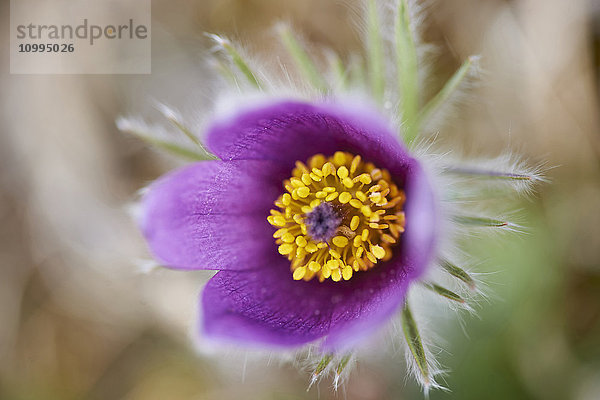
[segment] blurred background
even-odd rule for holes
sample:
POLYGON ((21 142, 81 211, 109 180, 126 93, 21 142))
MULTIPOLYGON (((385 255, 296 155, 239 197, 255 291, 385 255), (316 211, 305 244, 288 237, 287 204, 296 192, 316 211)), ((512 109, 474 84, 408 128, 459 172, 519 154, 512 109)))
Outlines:
MULTIPOLYGON (((2 63, 0 101, 0 399, 116 399, 139 400, 164 399, 419 399, 424 397, 411 379, 405 379, 404 360, 399 353, 375 362, 359 362, 344 390, 336 395, 327 381, 307 392, 307 374, 290 365, 264 361, 235 363, 196 354, 190 338, 200 286, 210 274, 159 270, 145 273, 140 265, 148 252, 128 213, 139 189, 178 163, 117 130, 114 121, 120 115, 133 112, 148 113, 147 100, 154 98, 180 108, 188 116, 207 104, 211 93, 203 90, 210 75, 204 63, 210 46, 202 32, 218 32, 240 40, 268 58, 268 32, 276 20, 287 19, 313 44, 333 48, 345 54, 358 51, 361 42, 354 26, 359 1, 309 0, 153 0, 152 5, 153 74, 146 76, 32 76, 8 74, 8 30, 0 36, 2 63)), ((470 155, 494 155, 511 148, 533 163, 547 162, 551 184, 541 186, 536 195, 518 205, 529 233, 504 240, 481 238, 465 244, 482 262, 478 266, 490 288, 491 300, 479 306, 476 318, 463 314, 464 332, 457 319, 440 324, 438 333, 445 343, 439 359, 449 372, 445 381, 451 392, 433 392, 431 399, 600 399, 600 134, 599 127, 600 3, 596 0, 428 0, 425 39, 437 46, 435 72, 441 83, 471 54, 482 54, 483 78, 468 101, 439 132, 441 143, 470 155)), ((9 3, 3 0, 0 10, 4 23, 8 27, 9 3)))

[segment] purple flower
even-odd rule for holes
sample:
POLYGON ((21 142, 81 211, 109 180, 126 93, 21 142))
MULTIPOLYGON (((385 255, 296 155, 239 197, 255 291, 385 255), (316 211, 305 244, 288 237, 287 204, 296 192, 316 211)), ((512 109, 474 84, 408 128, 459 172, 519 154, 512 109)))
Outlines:
POLYGON ((545 181, 540 168, 531 168, 513 154, 475 160, 455 160, 456 150, 438 149, 431 132, 443 132, 442 117, 478 73, 478 56, 468 57, 442 88, 426 88, 426 82, 440 82, 426 76, 436 68, 425 68, 429 51, 420 38, 419 2, 407 0, 365 1, 364 17, 364 57, 341 57, 327 52, 328 67, 316 62, 293 31, 283 24, 275 29, 291 62, 280 71, 269 71, 223 36, 209 35, 221 56, 215 63, 224 79, 214 81, 216 103, 235 101, 241 94, 245 107, 211 122, 204 145, 181 115, 163 104, 157 107, 166 120, 183 135, 174 138, 167 128, 135 118, 118 119, 118 127, 174 154, 198 162, 173 172, 153 183, 142 201, 141 228, 157 261, 173 269, 209 269, 218 271, 206 285, 201 296, 201 335, 214 341, 271 348, 298 349, 319 347, 321 352, 303 351, 313 368, 311 384, 331 373, 335 389, 348 373, 350 361, 358 352, 357 344, 398 314, 401 331, 390 339, 402 336, 409 369, 426 391, 440 386, 435 379, 442 371, 428 347, 432 340, 419 332, 420 318, 428 313, 421 296, 431 294, 449 310, 472 310, 468 303, 480 294, 477 278, 468 271, 473 261, 459 250, 460 236, 483 231, 518 231, 520 227, 501 216, 489 200, 501 190, 529 194, 537 182, 545 181), (274 101, 285 93, 302 101, 274 101), (248 95, 269 99, 269 103, 252 103, 248 95), (347 98, 362 99, 357 103, 348 103, 347 98))
POLYGON ((409 285, 423 274, 434 255, 437 221, 436 201, 429 181, 421 166, 395 138, 384 117, 362 105, 284 101, 256 107, 219 120, 208 129, 207 146, 220 160, 198 162, 168 174, 151 185, 143 200, 141 227, 154 256, 166 266, 177 269, 206 269, 218 271, 205 287, 201 296, 202 334, 216 340, 273 347, 296 347, 318 341, 326 352, 346 349, 383 325, 403 305, 409 285))

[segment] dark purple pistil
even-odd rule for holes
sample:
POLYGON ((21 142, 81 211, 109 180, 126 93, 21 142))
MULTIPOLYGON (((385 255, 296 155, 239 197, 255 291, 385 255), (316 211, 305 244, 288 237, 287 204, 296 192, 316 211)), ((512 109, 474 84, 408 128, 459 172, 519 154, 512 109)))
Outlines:
POLYGON ((342 220, 332 205, 327 202, 323 202, 306 215, 305 222, 308 234, 316 241, 320 241, 327 242, 335 235, 342 220))

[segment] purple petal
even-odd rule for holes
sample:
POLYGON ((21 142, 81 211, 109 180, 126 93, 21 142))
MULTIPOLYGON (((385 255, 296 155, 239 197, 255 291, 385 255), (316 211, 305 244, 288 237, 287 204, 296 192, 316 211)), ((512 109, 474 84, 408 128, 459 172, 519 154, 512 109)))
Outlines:
POLYGON ((168 174, 152 184, 143 199, 140 226, 154 256, 166 266, 181 269, 203 269, 236 270, 251 269, 264 266, 262 259, 277 251, 272 234, 273 230, 266 220, 274 201, 281 193, 281 181, 290 173, 269 161, 210 161, 196 163, 168 174))
POLYGON ((404 208, 406 219, 405 231, 402 235, 402 247, 403 263, 409 272, 409 279, 417 279, 422 276, 434 256, 440 218, 436 204, 436 197, 428 177, 422 167, 414 160, 407 172, 405 185, 406 201, 404 208))
POLYGON ((350 281, 342 282, 294 281, 291 275, 289 262, 281 257, 273 257, 265 261, 270 266, 259 270, 239 272, 222 271, 212 278, 204 289, 202 301, 203 313, 203 328, 206 335, 215 339, 228 339, 237 342, 280 347, 298 346, 319 339, 331 333, 337 336, 326 347, 338 348, 363 337, 373 320, 387 319, 404 297, 407 281, 401 268, 391 268, 391 264, 369 274, 356 274, 350 281), (354 337, 343 337, 348 333, 354 337))
POLYGON ((304 161, 319 152, 330 156, 336 151, 345 151, 361 155, 363 159, 374 163, 381 168, 387 168, 398 181, 396 183, 402 185, 405 172, 412 159, 397 139, 396 135, 385 122, 386 120, 368 104, 346 103, 342 105, 325 103, 319 105, 290 101, 285 101, 251 109, 226 118, 214 124, 208 131, 207 144, 211 151, 223 159, 231 160, 254 159, 272 160, 285 166, 291 171, 296 160, 304 161))

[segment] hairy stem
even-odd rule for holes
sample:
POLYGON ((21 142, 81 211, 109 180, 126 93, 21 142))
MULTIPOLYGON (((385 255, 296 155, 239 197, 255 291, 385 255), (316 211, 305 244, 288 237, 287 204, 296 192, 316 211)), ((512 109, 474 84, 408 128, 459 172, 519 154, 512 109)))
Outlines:
POLYGON ((218 35, 210 34, 209 36, 221 47, 225 50, 225 51, 231 58, 233 62, 240 71, 246 78, 249 83, 253 86, 259 89, 262 89, 262 86, 258 79, 256 75, 252 70, 236 48, 232 44, 230 41, 218 35))
POLYGON ((402 326, 405 338, 410 351, 416 363, 424 383, 427 387, 430 384, 429 369, 425 351, 422 342, 418 329, 407 302, 402 312, 402 326))
POLYGON ((282 42, 291 56, 300 71, 317 90, 324 92, 327 90, 327 85, 310 57, 294 36, 288 27, 283 25, 279 27, 279 32, 282 42))
POLYGON ((408 7, 407 0, 400 0, 395 27, 395 34, 398 76, 399 88, 402 95, 401 112, 404 122, 404 139, 408 146, 415 140, 419 133, 418 118, 419 97, 418 90, 418 57, 416 47, 416 43, 411 26, 410 15, 408 7))
POLYGON ((452 263, 443 259, 439 261, 442 268, 448 273, 452 276, 460 280, 469 286, 470 289, 475 290, 475 282, 473 278, 466 271, 452 263))
POLYGON ((467 59, 447 82, 437 95, 432 98, 423 108, 418 115, 416 125, 419 126, 426 122, 449 100, 452 95, 461 85, 472 70, 478 57, 472 56, 467 59))
POLYGON ((373 95, 378 102, 383 103, 385 80, 385 68, 383 52, 383 42, 380 29, 380 23, 375 0, 369 0, 367 14, 367 41, 368 63, 368 71, 371 88, 373 95))
POLYGON ((465 300, 460 296, 454 292, 439 285, 434 283, 429 283, 424 285, 424 286, 437 294, 450 300, 451 300, 464 304, 465 300))

